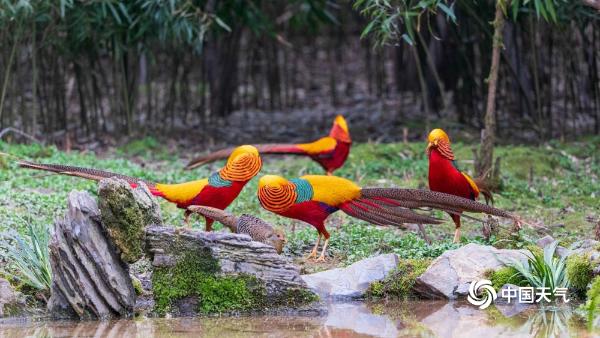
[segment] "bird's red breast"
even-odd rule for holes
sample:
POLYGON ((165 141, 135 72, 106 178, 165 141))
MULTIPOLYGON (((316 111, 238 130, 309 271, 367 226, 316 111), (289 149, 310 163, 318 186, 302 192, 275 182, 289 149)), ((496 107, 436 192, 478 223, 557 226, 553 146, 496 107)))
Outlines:
POLYGON ((478 191, 474 191, 466 177, 454 166, 453 162, 442 155, 438 149, 432 149, 429 153, 429 186, 431 190, 450 194, 474 200, 478 197, 478 191))

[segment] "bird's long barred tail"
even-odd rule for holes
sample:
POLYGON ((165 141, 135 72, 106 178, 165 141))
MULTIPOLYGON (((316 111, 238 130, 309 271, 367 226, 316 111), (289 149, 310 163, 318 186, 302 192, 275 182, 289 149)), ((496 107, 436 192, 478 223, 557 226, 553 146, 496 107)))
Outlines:
POLYGON ((188 207, 188 210, 199 214, 207 218, 215 220, 221 223, 227 227, 231 230, 231 232, 237 233, 238 231, 237 225, 239 219, 234 215, 226 211, 219 209, 211 207, 205 206, 196 206, 198 205, 188 207))
POLYGON ((367 198, 360 198, 340 205, 340 209, 349 215, 378 225, 392 225, 401 226, 406 223, 433 224, 438 224, 442 222, 440 219, 420 214, 406 208, 402 208, 397 205, 390 203, 383 203, 380 200, 367 198))
POLYGON ((54 172, 60 174, 84 178, 98 181, 102 179, 116 177, 124 180, 134 186, 136 186, 138 182, 142 181, 147 185, 150 190, 154 189, 155 185, 154 183, 128 176, 115 173, 88 168, 54 164, 41 164, 25 161, 19 161, 19 166, 23 168, 54 172))
POLYGON ((391 206, 394 205, 399 207, 412 208, 431 207, 452 213, 463 212, 471 212, 484 213, 511 219, 518 221, 515 216, 503 210, 478 202, 453 195, 434 191, 411 189, 387 188, 366 188, 361 190, 361 197, 374 200, 391 206))
MULTIPOLYGON (((185 169, 193 169, 203 165, 228 158, 235 148, 232 147, 219 150, 196 158, 191 161, 186 165, 185 169)), ((259 144, 254 146, 256 147, 260 154, 301 154, 306 153, 294 144, 259 144)))
POLYGON ((226 148, 195 158, 186 165, 185 169, 190 170, 208 163, 228 158, 228 156, 232 153, 235 148, 226 148))

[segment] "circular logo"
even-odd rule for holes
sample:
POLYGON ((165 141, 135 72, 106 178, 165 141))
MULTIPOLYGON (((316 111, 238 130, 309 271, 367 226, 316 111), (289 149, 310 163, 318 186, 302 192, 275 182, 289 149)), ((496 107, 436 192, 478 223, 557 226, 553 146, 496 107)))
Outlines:
POLYGON ((492 285, 492 281, 484 279, 483 280, 475 281, 471 282, 467 299, 472 305, 479 306, 480 309, 486 309, 492 302, 496 300, 497 294, 492 285))

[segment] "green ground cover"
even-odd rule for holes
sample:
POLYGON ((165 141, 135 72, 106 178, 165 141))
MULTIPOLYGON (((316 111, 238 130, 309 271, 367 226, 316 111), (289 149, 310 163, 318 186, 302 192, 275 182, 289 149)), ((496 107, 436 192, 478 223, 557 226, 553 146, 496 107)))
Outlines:
MULTIPOLYGON (((519 237, 510 237, 508 241, 511 246, 521 247, 548 232, 565 244, 580 239, 593 237, 593 228, 600 218, 600 138, 596 137, 568 143, 551 142, 540 146, 499 146, 496 154, 502 158, 502 191, 495 195, 496 206, 518 214, 531 223, 543 226, 548 230, 525 228, 519 237)), ((191 171, 184 171, 183 167, 187 160, 152 138, 144 138, 100 154, 88 152, 62 152, 53 147, 0 143, 0 151, 31 161, 66 164, 97 168, 161 182, 179 182, 206 177, 223 164, 218 163, 191 171)), ((51 225, 54 219, 65 212, 67 194, 73 189, 84 190, 96 194, 96 183, 82 179, 27 170, 17 168, 13 158, 3 156, 0 161, 0 232, 11 228, 25 234, 28 223, 51 225)), ((331 234, 330 265, 346 265, 365 257, 380 253, 395 252, 404 258, 432 258, 457 245, 452 244, 453 225, 448 215, 435 214, 447 220, 443 225, 426 227, 434 242, 430 247, 415 233, 394 228, 376 227, 349 217, 339 212, 330 218, 328 228, 331 234)), ((354 145, 347 164, 335 174, 357 181, 362 186, 426 188, 428 165, 423 142, 405 144, 399 143, 386 144, 364 143, 354 145)), ((299 258, 305 254, 316 239, 316 233, 312 227, 277 216, 261 208, 255 196, 257 180, 253 179, 229 209, 236 214, 251 213, 287 230, 289 242, 285 254, 299 258)), ((288 158, 268 157, 260 174, 273 173, 292 178, 310 173, 322 173, 321 167, 308 159, 293 157, 288 158)), ((482 242, 481 223, 471 220, 463 220, 463 242, 482 242)), ((472 145, 457 143, 453 145, 460 168, 471 171, 472 145)), ((171 204, 161 201, 161 208, 165 223, 182 226, 183 212, 171 204)), ((202 220, 194 219, 194 227, 203 228, 202 220)), ((506 239, 493 236, 490 240, 492 244, 506 239)), ((511 225, 501 220, 501 227, 508 229, 511 225)))

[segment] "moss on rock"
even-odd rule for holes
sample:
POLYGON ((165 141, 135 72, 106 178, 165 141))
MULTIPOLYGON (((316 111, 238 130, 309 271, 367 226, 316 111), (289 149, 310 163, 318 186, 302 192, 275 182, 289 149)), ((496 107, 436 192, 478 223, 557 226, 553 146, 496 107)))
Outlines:
POLYGON ((144 293, 143 287, 141 281, 137 278, 133 276, 131 276, 132 284, 135 292, 138 296, 144 293))
POLYGON ((254 276, 245 274, 222 276, 218 275, 219 267, 216 260, 205 254, 194 254, 188 252, 177 260, 176 264, 171 267, 159 267, 154 270, 152 279, 154 296, 156 306, 155 310, 160 314, 168 312, 175 301, 187 297, 196 297, 198 302, 198 312, 205 313, 218 313, 234 311, 248 310, 263 307, 266 300, 266 290, 264 284, 254 276))
POLYGON ((503 285, 507 284, 511 284, 523 286, 524 285, 524 281, 522 277, 518 271, 513 267, 505 266, 495 271, 493 270, 488 271, 485 275, 492 283, 493 287, 497 290, 501 289, 503 285))
POLYGON ((582 254, 576 254, 570 256, 567 260, 566 265, 566 269, 567 277, 570 283, 572 288, 576 290, 579 294, 583 294, 592 279, 593 267, 588 255, 582 254))
POLYGON ((120 252, 122 259, 128 263, 133 263, 140 259, 143 255, 144 228, 148 225, 162 223, 158 204, 152 198, 147 188, 142 188, 132 189, 129 184, 123 180, 109 179, 101 181, 99 188, 99 208, 101 212, 101 218, 109 235, 120 252))
POLYGON ((366 293, 367 298, 382 298, 405 299, 409 298, 417 278, 425 271, 431 262, 431 260, 425 259, 406 259, 400 261, 397 267, 383 280, 372 283, 366 293))

